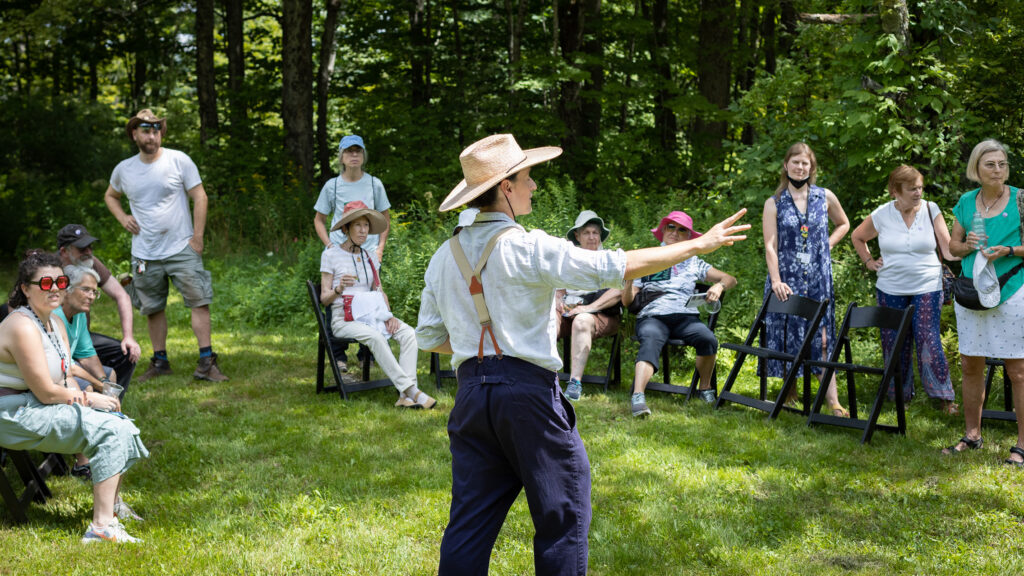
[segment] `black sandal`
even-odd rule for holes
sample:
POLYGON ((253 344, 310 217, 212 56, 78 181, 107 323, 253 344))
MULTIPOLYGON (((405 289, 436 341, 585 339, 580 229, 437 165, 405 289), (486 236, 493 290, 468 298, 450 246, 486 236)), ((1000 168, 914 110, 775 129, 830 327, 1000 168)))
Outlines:
POLYGON ((983 444, 983 438, 981 437, 975 440, 971 440, 966 436, 964 436, 955 444, 946 448, 942 452, 943 454, 948 455, 958 454, 967 450, 975 450, 980 448, 983 444), (967 448, 958 450, 957 447, 961 443, 965 444, 967 448))
POLYGON ((1024 468, 1024 450, 1016 446, 1010 447, 1010 453, 1015 455, 1021 456, 1022 460, 1020 461, 1014 460, 1009 458, 1005 460, 1006 464, 1014 466, 1018 468, 1024 468))

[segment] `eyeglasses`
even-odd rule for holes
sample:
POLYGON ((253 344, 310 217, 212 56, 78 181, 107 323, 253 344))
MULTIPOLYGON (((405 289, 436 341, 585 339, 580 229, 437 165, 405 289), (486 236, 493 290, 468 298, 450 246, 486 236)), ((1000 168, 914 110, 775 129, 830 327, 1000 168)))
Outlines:
POLYGON ((55 284, 58 290, 65 290, 69 285, 69 279, 66 275, 62 275, 55 278, 53 277, 42 277, 36 281, 29 281, 27 284, 39 286, 43 291, 51 291, 55 284))
POLYGON ((77 289, 80 292, 88 296, 91 296, 96 299, 99 299, 101 293, 99 289, 94 288, 90 288, 82 286, 77 287, 77 289))
POLYGON ((671 223, 665 224, 665 231, 676 232, 682 233, 689 230, 682 226, 671 223))
POLYGON ((994 170, 997 168, 1001 170, 1006 169, 1009 164, 1005 161, 996 162, 994 161, 990 161, 981 165, 988 170, 994 170))

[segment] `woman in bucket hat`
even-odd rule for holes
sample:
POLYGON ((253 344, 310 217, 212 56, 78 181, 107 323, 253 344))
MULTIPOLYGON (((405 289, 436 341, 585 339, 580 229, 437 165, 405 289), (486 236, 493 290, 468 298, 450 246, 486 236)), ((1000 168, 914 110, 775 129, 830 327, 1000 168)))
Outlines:
MULTIPOLYGON (((711 385, 711 377, 715 366, 718 342, 710 328, 700 320, 698 308, 687 308, 688 299, 695 293, 696 283, 703 281, 714 282, 707 292, 707 302, 718 302, 724 291, 737 285, 736 278, 715 268, 696 255, 663 271, 634 280, 631 288, 624 292, 623 303, 627 308, 642 290, 655 290, 664 294, 643 307, 637 314, 636 330, 639 346, 635 368, 631 408, 633 416, 644 416, 651 413, 645 402, 644 392, 653 374, 658 370, 661 351, 669 338, 679 338, 696 350, 696 367, 699 374, 699 396, 705 403, 714 403, 717 395, 711 385)), ((672 211, 650 232, 665 246, 701 237, 694 229, 692 218, 683 211, 672 211)))
POLYGON ((465 149, 459 157, 465 178, 447 197, 439 208, 444 212, 467 204, 482 210, 473 223, 444 243, 433 256, 425 275, 417 333, 420 349, 452 354, 460 387, 448 423, 452 461, 452 497, 449 522, 441 544, 439 575, 487 574, 491 550, 508 511, 520 491, 525 489, 535 528, 534 546, 536 574, 586 574, 587 536, 591 517, 589 461, 575 425, 575 413, 558 386, 557 370, 562 366, 555 347, 554 290, 563 287, 578 289, 621 288, 624 281, 661 270, 692 256, 741 240, 748 225, 733 226, 746 210, 741 210, 698 239, 669 246, 625 252, 584 250, 538 230, 527 233, 514 218, 532 212, 531 198, 536 186, 530 175, 531 167, 560 155, 561 148, 549 147, 522 150, 510 134, 487 136, 465 149))
POLYGON ((333 226, 346 234, 346 239, 341 245, 325 249, 321 258, 321 302, 332 307, 331 330, 336 337, 354 339, 368 347, 379 365, 398 390, 399 396, 396 407, 419 408, 433 408, 435 400, 417 388, 416 374, 417 350, 415 332, 411 327, 392 315, 379 278, 379 266, 370 252, 361 247, 368 236, 386 228, 386 219, 380 212, 370 209, 360 200, 345 205, 341 219, 333 226), (392 337, 399 343, 400 351, 396 360, 388 342, 392 337))
MULTIPOLYGON (((591 349, 593 339, 607 336, 617 333, 621 318, 620 304, 621 290, 605 288, 597 291, 560 289, 556 293, 556 312, 559 320, 558 339, 571 335, 571 365, 565 395, 571 400, 578 400, 582 393, 582 378, 591 349)), ((584 210, 577 216, 574 226, 565 234, 568 240, 586 250, 601 250, 610 232, 602 220, 594 211, 584 210)))

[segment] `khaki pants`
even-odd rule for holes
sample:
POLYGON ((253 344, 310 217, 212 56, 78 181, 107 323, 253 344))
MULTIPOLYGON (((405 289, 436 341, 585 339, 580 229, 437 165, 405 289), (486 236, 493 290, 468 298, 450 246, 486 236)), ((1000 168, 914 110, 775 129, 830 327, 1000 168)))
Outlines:
POLYGON ((336 314, 332 320, 331 330, 336 337, 355 339, 369 348, 379 366, 400 392, 405 390, 416 383, 416 368, 418 348, 414 329, 399 320, 400 327, 392 337, 399 345, 399 356, 396 360, 388 341, 379 331, 361 322, 345 322, 342 314, 336 314))

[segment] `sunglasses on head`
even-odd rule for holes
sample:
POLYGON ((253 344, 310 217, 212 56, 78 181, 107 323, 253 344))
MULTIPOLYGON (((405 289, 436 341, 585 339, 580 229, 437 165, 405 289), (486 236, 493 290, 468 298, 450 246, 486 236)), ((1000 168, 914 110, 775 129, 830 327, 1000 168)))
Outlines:
POLYGON ((161 123, 157 122, 153 123, 149 122, 143 122, 138 124, 137 128, 149 128, 157 130, 161 130, 161 123))
POLYGON ((62 275, 55 278, 53 277, 42 277, 37 281, 29 281, 27 284, 39 286, 43 291, 51 291, 55 284, 58 290, 64 290, 68 288, 69 284, 69 279, 66 275, 62 275))

